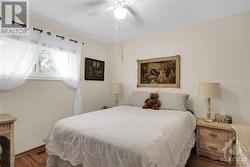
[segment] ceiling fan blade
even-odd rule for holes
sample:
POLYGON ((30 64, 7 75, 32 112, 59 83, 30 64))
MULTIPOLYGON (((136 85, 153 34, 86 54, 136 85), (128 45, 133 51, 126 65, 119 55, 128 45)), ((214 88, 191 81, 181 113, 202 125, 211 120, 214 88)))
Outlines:
POLYGON ((134 3, 137 3, 135 4, 145 2, 148 0, 134 0, 134 3))
POLYGON ((142 24, 143 26, 144 22, 143 20, 139 15, 131 6, 128 6, 126 7, 129 12, 133 15, 136 20, 136 24, 141 26, 142 24))
POLYGON ((107 0, 89 0, 85 2, 85 5, 89 7, 95 7, 103 5, 109 3, 107 0))
POLYGON ((113 10, 113 7, 108 7, 106 8, 92 12, 87 15, 89 16, 93 16, 91 17, 96 16, 97 16, 109 11, 113 10))
POLYGON ((73 0, 73 2, 69 1, 71 0, 65 0, 67 1, 63 1, 68 7, 65 9, 67 10, 66 12, 71 14, 72 16, 89 13, 90 12, 99 8, 103 8, 107 6, 111 6, 108 4, 111 3, 107 0, 82 0, 84 1, 77 0, 73 0))

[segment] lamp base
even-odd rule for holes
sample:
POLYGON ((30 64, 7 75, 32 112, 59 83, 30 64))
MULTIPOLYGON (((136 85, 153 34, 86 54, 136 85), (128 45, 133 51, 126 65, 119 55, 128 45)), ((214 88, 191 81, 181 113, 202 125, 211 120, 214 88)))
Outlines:
POLYGON ((115 105, 118 106, 119 102, 118 98, 118 94, 116 94, 115 97, 115 105))
POLYGON ((211 123, 213 122, 211 110, 211 98, 206 99, 208 100, 207 105, 208 105, 207 118, 206 117, 205 121, 211 123))
POLYGON ((205 121, 209 123, 212 123, 214 121, 211 119, 206 118, 205 121))

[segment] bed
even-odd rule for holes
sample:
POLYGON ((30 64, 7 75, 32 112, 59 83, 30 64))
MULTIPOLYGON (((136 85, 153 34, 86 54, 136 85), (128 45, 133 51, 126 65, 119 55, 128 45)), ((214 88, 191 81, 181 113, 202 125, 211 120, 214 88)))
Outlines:
POLYGON ((196 118, 189 112, 169 110, 153 110, 149 109, 145 110, 140 107, 126 105, 79 115, 63 119, 55 123, 49 134, 45 140, 48 157, 47 167, 167 167, 184 167, 189 156, 192 148, 195 142, 195 137, 194 132, 196 125, 196 118))

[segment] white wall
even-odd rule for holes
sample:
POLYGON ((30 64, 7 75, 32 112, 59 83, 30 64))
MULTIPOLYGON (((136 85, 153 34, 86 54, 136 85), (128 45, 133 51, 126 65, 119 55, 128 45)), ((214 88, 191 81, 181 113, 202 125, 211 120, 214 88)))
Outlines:
POLYGON ((4 113, 3 112, 3 108, 2 99, 2 95, 0 93, 0 114, 4 113))
POLYGON ((134 90, 147 90, 154 91, 159 89, 153 88, 136 88, 137 78, 137 68, 136 59, 144 59, 166 56, 181 55, 181 89, 170 89, 165 88, 160 90, 175 92, 182 92, 190 94, 193 100, 195 113, 199 116, 205 116, 206 112, 205 101, 197 96, 198 87, 200 82, 212 81, 220 82, 222 86, 222 98, 213 103, 213 108, 216 112, 225 114, 226 113, 232 115, 234 122, 245 123, 250 123, 250 35, 250 12, 228 17, 189 27, 179 29, 141 38, 133 39, 124 42, 124 61, 121 63, 120 54, 120 49, 119 45, 112 45, 109 47, 110 57, 109 61, 112 68, 110 71, 111 78, 111 82, 122 82, 124 86, 124 93, 122 103, 126 103, 129 95, 134 90))
MULTIPOLYGON (((73 110, 73 105, 74 91, 62 83, 62 81, 42 81, 28 80, 20 87, 14 90, 8 92, 0 93, 0 113, 2 105, 2 112, 10 114, 17 117, 16 128, 16 154, 38 146, 44 144, 43 141, 54 122, 60 119, 71 115, 73 110)), ((72 33, 70 31, 66 31, 55 25, 43 21, 39 19, 32 18, 31 23, 33 26, 39 28, 80 41, 85 42, 83 49, 83 57, 88 57, 106 61, 106 71, 108 70, 107 53, 107 46, 84 37, 78 34, 72 33)), ((84 111, 87 112, 100 109, 104 105, 108 105, 109 100, 107 100, 109 83, 107 74, 105 77, 105 81, 81 81, 81 86, 83 105, 84 111)), ((82 66, 84 66, 84 60, 83 58, 82 66)), ((83 74, 84 70, 82 70, 82 77, 84 78, 83 74)))

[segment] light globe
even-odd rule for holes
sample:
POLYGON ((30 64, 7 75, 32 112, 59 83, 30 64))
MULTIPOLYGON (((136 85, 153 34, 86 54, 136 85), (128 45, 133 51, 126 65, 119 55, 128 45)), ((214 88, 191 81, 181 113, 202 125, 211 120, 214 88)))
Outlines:
POLYGON ((119 7, 115 9, 113 15, 114 13, 114 17, 119 20, 120 20, 124 19, 127 15, 127 9, 120 7, 119 7))

